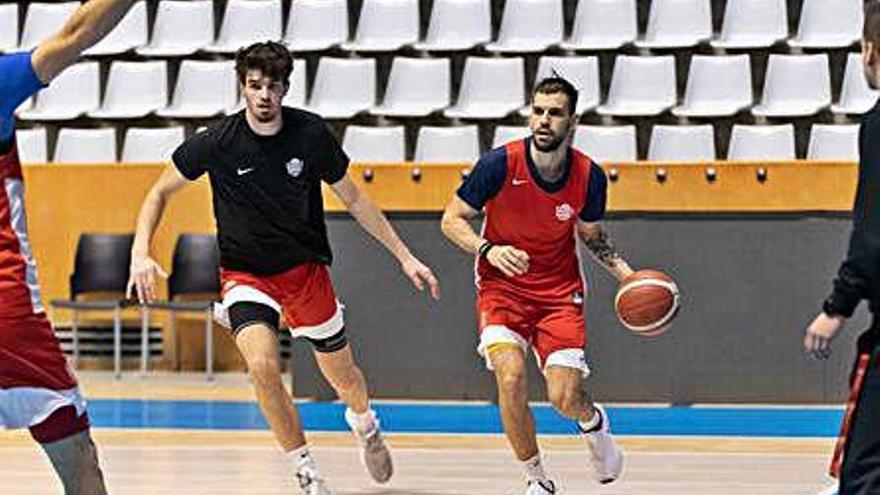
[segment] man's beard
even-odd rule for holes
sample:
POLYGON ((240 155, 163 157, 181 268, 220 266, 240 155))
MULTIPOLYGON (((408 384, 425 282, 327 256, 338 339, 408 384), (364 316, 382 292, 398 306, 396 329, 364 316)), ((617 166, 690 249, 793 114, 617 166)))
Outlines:
POLYGON ((533 142, 535 146, 538 151, 547 153, 555 151, 564 143, 566 134, 560 135, 562 136, 557 136, 548 143, 546 144, 542 144, 536 139, 537 135, 533 138, 533 142))

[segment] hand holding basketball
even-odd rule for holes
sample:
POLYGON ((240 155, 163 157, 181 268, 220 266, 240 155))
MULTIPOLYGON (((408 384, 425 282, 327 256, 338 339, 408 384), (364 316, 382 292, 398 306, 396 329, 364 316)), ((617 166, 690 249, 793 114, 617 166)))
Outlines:
POLYGON ((665 332, 671 324, 679 309, 679 293, 678 288, 672 278, 662 272, 655 270, 638 270, 622 281, 615 298, 615 308, 619 321, 632 332, 642 336, 651 337, 657 336, 665 332))

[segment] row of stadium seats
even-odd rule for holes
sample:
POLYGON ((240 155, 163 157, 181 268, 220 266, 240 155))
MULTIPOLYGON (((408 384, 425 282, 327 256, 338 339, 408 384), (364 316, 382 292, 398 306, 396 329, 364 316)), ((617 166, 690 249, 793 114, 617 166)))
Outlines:
MULTIPOLYGON (((568 77, 580 90, 577 112, 614 116, 655 116, 670 110, 678 117, 728 117, 747 109, 759 117, 808 117, 828 107, 837 114, 862 114, 872 106, 880 93, 869 88, 862 73, 860 54, 852 53, 848 56, 839 102, 832 106, 828 54, 769 56, 763 91, 758 104, 754 106, 749 55, 693 56, 683 98, 678 100, 674 56, 617 56, 606 101, 601 104, 598 57, 541 57, 537 72, 537 80, 556 72, 568 77)), ((451 62, 445 58, 394 58, 381 104, 377 105, 377 76, 375 59, 320 58, 311 92, 307 99, 305 60, 296 60, 285 105, 305 108, 331 119, 348 119, 362 112, 391 117, 423 117, 441 110, 446 118, 497 119, 518 111, 525 114, 527 88, 523 58, 466 58, 457 101, 451 106, 451 62)), ((154 114, 168 118, 207 118, 241 109, 233 61, 184 60, 180 65, 169 106, 168 62, 155 60, 142 62, 114 61, 110 66, 102 101, 99 61, 84 61, 70 67, 32 102, 26 102, 19 110, 18 119, 42 121, 69 120, 85 115, 97 119, 132 119, 154 114)))
MULTIPOLYGON (((718 156, 713 125, 688 126, 655 125, 652 130, 647 159, 654 161, 701 162, 716 160, 718 156)), ((479 133, 476 125, 447 127, 423 126, 418 130, 413 161, 427 163, 473 163, 480 154, 479 133)), ((794 128, 791 124, 761 126, 733 125, 726 159, 731 160, 792 160, 796 158, 794 128)), ((376 127, 351 125, 345 131, 342 146, 354 162, 385 163, 406 161, 406 134, 403 126, 376 127)), ((117 161, 117 137, 115 128, 84 129, 78 128, 63 128, 58 132, 53 161, 57 163, 109 163, 117 161)), ((578 126, 574 138, 574 145, 598 161, 630 162, 636 160, 636 128, 631 125, 617 126, 578 126)), ((184 127, 162 128, 128 128, 125 132, 120 162, 156 162, 169 160, 172 152, 185 138, 184 127)), ((807 154, 807 159, 854 161, 858 158, 858 126, 813 124, 807 154)), ((18 131, 17 136, 20 154, 24 163, 43 163, 48 161, 47 129, 40 127, 18 131)), ((492 146, 498 146, 529 134, 528 128, 519 126, 499 126, 495 128, 492 146)))
MULTIPOLYGON (((323 50, 336 46, 355 52, 389 52, 408 46, 425 51, 459 51, 481 46, 495 53, 541 52, 555 45, 568 50, 595 50, 616 49, 630 42, 641 48, 684 48, 707 42, 718 48, 766 48, 782 40, 797 48, 827 48, 848 46, 859 40, 862 21, 862 0, 804 0, 797 34, 789 40, 786 0, 727 0, 721 32, 713 39, 711 0, 652 0, 645 34, 638 34, 636 0, 579 0, 570 38, 564 39, 563 0, 506 0, 498 36, 492 40, 491 0, 434 0, 426 38, 420 39, 419 0, 363 0, 354 37, 349 41, 348 0, 293 0, 285 25, 281 0, 228 0, 218 36, 214 38, 214 0, 162 0, 157 10, 152 35, 148 37, 148 10, 144 1, 138 2, 119 26, 106 39, 86 53, 90 55, 109 55, 134 49, 144 56, 180 56, 202 51, 228 54, 247 44, 268 39, 285 41, 293 52, 323 50)), ((31 2, 19 37, 17 4, 0 5, 0 50, 30 49, 59 27, 80 2, 31 2)))

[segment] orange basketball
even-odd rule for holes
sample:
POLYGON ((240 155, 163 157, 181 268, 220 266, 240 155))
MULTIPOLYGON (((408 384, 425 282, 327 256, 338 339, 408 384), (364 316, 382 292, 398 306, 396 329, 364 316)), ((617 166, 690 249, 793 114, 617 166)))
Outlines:
POLYGON ((662 272, 655 270, 638 270, 621 282, 615 298, 615 308, 619 321, 626 327, 636 334, 648 337, 658 336, 667 330, 679 309, 679 292, 677 286, 671 277, 662 272))

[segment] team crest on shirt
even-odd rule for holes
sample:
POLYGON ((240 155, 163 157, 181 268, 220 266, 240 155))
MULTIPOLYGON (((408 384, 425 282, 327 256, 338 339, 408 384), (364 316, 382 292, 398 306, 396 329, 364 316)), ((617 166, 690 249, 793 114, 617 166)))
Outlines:
POLYGON ((573 215, 574 211, 571 205, 567 203, 563 203, 563 204, 556 206, 555 211, 556 218, 561 221, 567 221, 571 219, 573 215))
POLYGON ((302 160, 298 158, 292 158, 286 165, 286 169, 288 174, 292 177, 298 177, 301 173, 303 169, 304 164, 302 160))

